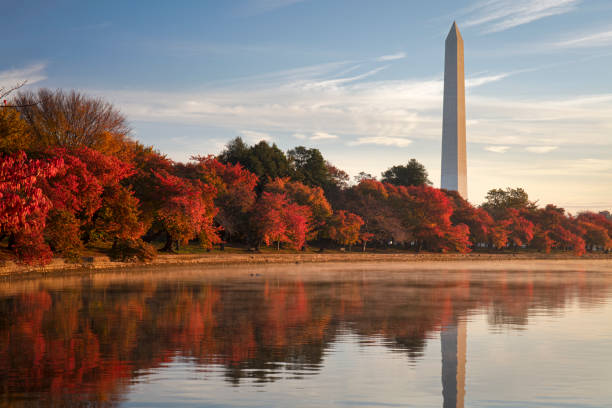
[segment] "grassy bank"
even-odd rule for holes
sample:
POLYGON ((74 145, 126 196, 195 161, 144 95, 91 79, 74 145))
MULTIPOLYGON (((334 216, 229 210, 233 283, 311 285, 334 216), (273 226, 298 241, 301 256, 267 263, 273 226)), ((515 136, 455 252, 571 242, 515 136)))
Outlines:
POLYGON ((68 271, 76 272, 80 270, 130 268, 146 265, 153 266, 176 265, 207 265, 212 266, 262 264, 328 263, 349 262, 416 262, 475 261, 530 260, 562 260, 601 259, 612 260, 612 254, 596 253, 588 253, 581 257, 565 252, 555 252, 548 254, 536 252, 484 252, 478 251, 466 254, 450 253, 446 254, 438 253, 397 251, 391 250, 373 250, 369 252, 348 252, 336 250, 328 250, 322 253, 313 249, 301 252, 286 250, 277 251, 267 247, 257 253, 249 252, 243 248, 227 247, 225 251, 217 250, 206 252, 193 247, 186 247, 178 253, 158 255, 153 261, 145 263, 111 261, 103 248, 88 250, 87 254, 78 262, 70 262, 58 257, 45 267, 20 265, 6 259, 0 266, 0 276, 20 275, 26 273, 44 273, 68 271))

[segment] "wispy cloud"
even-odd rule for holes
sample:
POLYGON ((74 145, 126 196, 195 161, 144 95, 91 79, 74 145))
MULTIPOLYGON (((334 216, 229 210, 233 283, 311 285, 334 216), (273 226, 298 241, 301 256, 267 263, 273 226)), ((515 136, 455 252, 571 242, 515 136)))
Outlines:
POLYGON ((314 141, 321 140, 326 140, 337 139, 338 137, 337 135, 331 134, 324 132, 315 132, 309 139, 314 141))
POLYGON ((248 130, 243 130, 239 132, 247 141, 253 144, 257 143, 261 141, 265 141, 268 142, 272 140, 271 136, 268 133, 248 130))
POLYGON ((483 85, 492 82, 496 82, 504 79, 513 73, 502 73, 500 74, 492 75, 475 77, 466 79, 465 84, 468 87, 475 87, 483 85))
POLYGON ((374 136, 376 137, 362 137, 348 143, 347 144, 351 146, 364 145, 379 145, 388 146, 405 147, 411 144, 413 142, 408 139, 397 137, 374 136))
POLYGON ((558 146, 529 146, 524 149, 527 151, 533 153, 541 153, 539 154, 548 153, 558 149, 558 146))
POLYGON ((558 48, 577 48, 600 47, 608 46, 612 44, 612 29, 609 28, 604 31, 595 32, 595 33, 582 34, 578 35, 573 38, 568 39, 555 43, 554 46, 558 48))
POLYGON ((486 146, 485 145, 484 150, 495 153, 504 153, 510 149, 510 146, 486 146))
POLYGON ((372 76, 377 74, 388 67, 384 66, 382 67, 378 67, 376 68, 361 74, 349 77, 344 77, 315 82, 307 81, 304 85, 305 89, 320 88, 324 88, 335 87, 342 84, 358 81, 372 76))
POLYGON ((37 63, 21 68, 4 70, 0 72, 0 87, 7 87, 25 81, 30 85, 47 79, 47 76, 45 75, 46 63, 37 63))
POLYGON ((464 27, 477 26, 481 27, 484 32, 497 32, 507 30, 515 27, 533 22, 546 17, 568 13, 575 10, 582 0, 485 0, 479 2, 464 10, 467 14, 467 21, 461 24, 464 27))
POLYGON ((376 59, 378 61, 384 62, 385 61, 391 61, 396 60, 403 59, 407 57, 407 54, 404 52, 397 52, 397 53, 386 55, 381 56, 376 59))

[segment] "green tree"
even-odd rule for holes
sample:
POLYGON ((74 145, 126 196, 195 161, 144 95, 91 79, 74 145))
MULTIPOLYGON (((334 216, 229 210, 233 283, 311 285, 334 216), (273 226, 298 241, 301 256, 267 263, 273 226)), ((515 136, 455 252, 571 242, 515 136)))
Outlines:
POLYGON ((410 186, 431 185, 432 183, 428 178, 428 174, 424 166, 414 159, 410 159, 407 165, 398 165, 390 168, 382 173, 382 181, 396 185, 410 186))
POLYGON ((219 156, 219 161, 225 164, 229 163, 234 164, 239 163, 248 170, 256 174, 260 182, 260 186, 265 185, 267 181, 279 177, 287 177, 293 175, 289 160, 283 151, 278 148, 275 144, 270 145, 266 142, 262 141, 253 146, 248 146, 238 137, 230 142, 219 156))
POLYGON ((332 184, 331 178, 327 164, 319 150, 315 148, 307 148, 303 146, 300 146, 288 151, 288 157, 294 171, 294 179, 310 186, 316 186, 325 188, 332 184))
POLYGON ((514 189, 509 187, 505 190, 501 189, 493 189, 488 192, 482 207, 491 214, 494 218, 498 218, 501 213, 510 208, 519 210, 524 209, 531 210, 536 208, 536 202, 529 201, 528 194, 521 188, 516 188, 514 189))
POLYGON ((236 137, 236 138, 227 143, 224 150, 217 158, 221 162, 225 164, 229 163, 234 164, 239 163, 245 166, 249 156, 250 148, 240 137, 236 137))

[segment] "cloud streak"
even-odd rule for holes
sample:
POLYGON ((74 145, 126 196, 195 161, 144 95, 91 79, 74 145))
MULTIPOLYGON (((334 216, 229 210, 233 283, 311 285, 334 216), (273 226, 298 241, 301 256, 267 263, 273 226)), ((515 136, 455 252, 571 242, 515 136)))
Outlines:
POLYGON ((558 48, 580 48, 601 47, 608 46, 612 44, 612 29, 609 29, 595 33, 583 34, 571 39, 567 39, 556 43, 553 45, 558 48))
POLYGON ((382 62, 388 61, 392 61, 406 58, 407 54, 404 52, 398 52, 398 53, 380 56, 375 60, 382 62))
POLYGON ((393 137, 377 136, 375 137, 363 137, 356 139, 358 140, 348 142, 348 146, 371 145, 393 146, 400 147, 405 147, 411 144, 412 142, 411 140, 399 137, 393 137))
POLYGON ((336 139, 339 137, 337 135, 331 134, 324 132, 315 132, 310 138, 310 140, 316 141, 325 140, 331 140, 336 139))
POLYGON ((510 146, 485 146, 484 149, 485 150, 490 152, 502 154, 509 150, 510 148, 510 146))
POLYGON ((271 142, 272 138, 268 133, 249 130, 242 130, 241 132, 240 130, 240 135, 246 139, 249 143, 255 144, 261 141, 271 142))
POLYGON ((480 26, 483 32, 490 33, 504 31, 515 27, 533 22, 547 17, 564 14, 574 11, 581 2, 581 0, 487 0, 476 3, 464 11, 467 13, 467 21, 461 24, 463 27, 480 26))
POLYGON ((46 63, 37 63, 22 68, 12 69, 0 71, 0 87, 9 87, 22 82, 26 80, 29 85, 48 79, 45 73, 46 63))
POLYGON ((558 149, 558 146, 529 146, 524 149, 527 151, 533 153, 537 153, 542 154, 549 153, 553 151, 558 149))

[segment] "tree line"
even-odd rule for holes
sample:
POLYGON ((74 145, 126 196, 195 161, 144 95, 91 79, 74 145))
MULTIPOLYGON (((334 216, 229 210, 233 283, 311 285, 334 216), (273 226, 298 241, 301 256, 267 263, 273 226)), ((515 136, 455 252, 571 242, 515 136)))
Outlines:
POLYGON ((263 245, 301 250, 310 244, 322 249, 329 247, 387 247, 446 252, 468 252, 477 248, 550 251, 554 249, 583 254, 587 251, 608 251, 612 246, 612 219, 605 213, 583 212, 574 217, 555 205, 538 207, 521 188, 491 189, 482 205, 474 206, 454 192, 432 187, 424 166, 413 159, 406 164, 390 167, 379 179, 362 171, 352 183, 348 175, 327 161, 318 149, 299 146, 286 152, 264 141, 249 146, 240 137, 230 141, 220 155, 193 156, 187 163, 175 162, 153 148, 133 140, 125 117, 108 102, 72 91, 42 89, 35 92, 18 92, 10 103, 0 108, 0 250, 27 264, 48 262, 55 255, 77 261, 88 246, 107 245, 113 259, 151 259, 157 251, 177 251, 181 246, 196 241, 205 249, 236 243, 257 250, 263 245))

